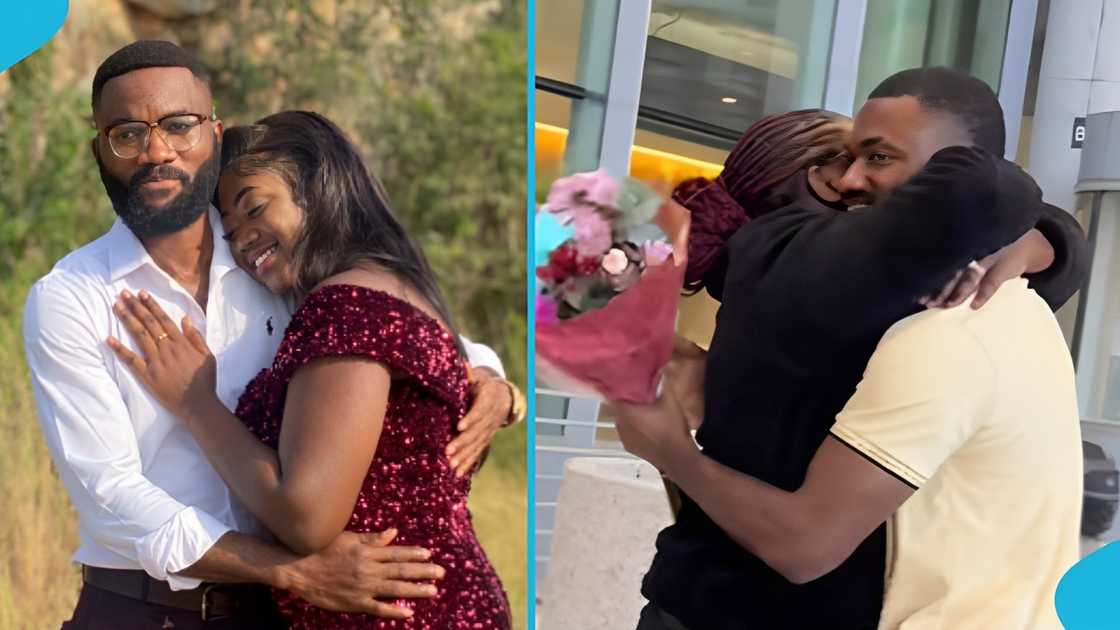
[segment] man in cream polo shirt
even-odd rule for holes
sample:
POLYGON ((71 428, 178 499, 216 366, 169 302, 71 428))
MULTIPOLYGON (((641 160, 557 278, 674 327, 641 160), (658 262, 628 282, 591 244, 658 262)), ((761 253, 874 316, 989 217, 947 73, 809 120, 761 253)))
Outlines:
POLYGON ((1060 628, 1052 601, 1058 580, 1077 560, 1081 504, 1081 446, 1072 363, 1063 336, 1048 306, 1021 280, 1007 282, 981 310, 964 305, 948 310, 930 310, 900 321, 881 339, 856 392, 837 419, 830 434, 916 490, 888 521, 888 561, 881 628, 1060 628))

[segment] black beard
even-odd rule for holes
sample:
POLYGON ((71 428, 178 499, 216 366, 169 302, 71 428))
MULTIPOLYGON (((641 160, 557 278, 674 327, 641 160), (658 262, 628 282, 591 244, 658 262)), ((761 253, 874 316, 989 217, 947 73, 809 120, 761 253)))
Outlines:
POLYGON ((175 233, 194 223, 209 209, 220 173, 219 151, 216 146, 210 158, 201 166, 193 180, 184 171, 169 165, 147 165, 134 175, 127 186, 106 170, 100 158, 97 159, 102 181, 116 213, 130 230, 141 240, 175 233), (181 182, 181 192, 161 207, 155 207, 146 203, 140 190, 141 185, 149 181, 176 179, 181 182))

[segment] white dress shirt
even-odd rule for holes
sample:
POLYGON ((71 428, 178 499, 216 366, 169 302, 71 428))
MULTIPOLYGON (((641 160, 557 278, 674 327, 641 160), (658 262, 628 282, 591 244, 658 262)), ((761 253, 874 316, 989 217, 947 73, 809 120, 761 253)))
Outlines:
MULTIPOLYGON (((226 243, 215 241, 206 309, 205 313, 191 295, 155 264, 139 240, 119 219, 107 234, 69 254, 31 288, 25 311, 23 334, 41 426, 55 465, 79 516, 80 544, 73 561, 104 568, 140 569, 178 589, 195 588, 201 581, 173 574, 194 564, 229 530, 263 534, 260 524, 238 503, 185 427, 161 406, 104 342, 111 335, 136 352, 139 348, 111 309, 121 292, 147 290, 175 322, 188 315, 217 359, 217 396, 232 411, 247 383, 271 362, 292 314, 287 299, 274 295, 236 266, 226 243)), ((463 338, 472 365, 504 372, 495 352, 463 338)), ((223 233, 216 211, 209 212, 213 235, 223 233)))

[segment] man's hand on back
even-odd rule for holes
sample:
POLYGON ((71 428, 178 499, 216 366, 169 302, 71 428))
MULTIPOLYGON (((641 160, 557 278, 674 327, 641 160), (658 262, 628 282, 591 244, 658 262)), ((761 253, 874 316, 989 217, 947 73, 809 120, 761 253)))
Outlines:
POLYGON ((504 380, 490 369, 485 367, 472 370, 471 384, 472 402, 468 412, 455 428, 460 432, 447 447, 446 452, 457 476, 466 476, 478 465, 499 429, 505 426, 510 416, 514 401, 511 388, 504 380))
POLYGON ((334 611, 363 612, 386 618, 404 619, 412 616, 412 610, 391 604, 384 600, 431 598, 437 594, 436 586, 428 582, 442 578, 445 572, 443 568, 430 562, 431 551, 416 547, 388 546, 398 533, 394 529, 383 532, 362 534, 345 531, 325 549, 287 565, 282 569, 278 587, 292 592, 316 606, 334 611))

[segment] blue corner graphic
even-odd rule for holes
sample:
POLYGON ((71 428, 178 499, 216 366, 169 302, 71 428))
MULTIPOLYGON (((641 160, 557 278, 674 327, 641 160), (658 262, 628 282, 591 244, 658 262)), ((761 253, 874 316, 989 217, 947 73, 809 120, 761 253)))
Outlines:
POLYGON ((1107 630, 1120 629, 1120 597, 1117 590, 1120 579, 1120 540, 1109 544, 1086 557, 1070 569, 1058 584, 1055 600, 1057 613, 1066 630, 1107 630))
POLYGON ((5 71, 43 46, 55 35, 65 22, 68 12, 68 0, 37 0, 33 2, 11 2, 5 9, 5 14, 0 23, 0 72, 5 71))

